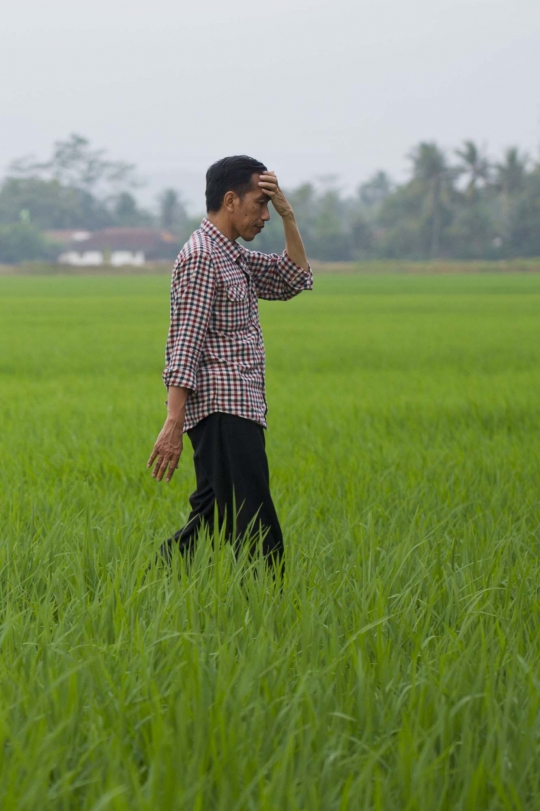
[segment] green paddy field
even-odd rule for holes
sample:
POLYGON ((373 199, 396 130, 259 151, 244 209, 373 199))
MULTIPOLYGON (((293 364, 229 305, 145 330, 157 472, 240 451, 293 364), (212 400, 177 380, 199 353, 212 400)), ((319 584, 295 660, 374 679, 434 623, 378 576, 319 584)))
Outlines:
POLYGON ((0 808, 4 811, 56 809, 107 811, 421 811, 540 810, 540 274, 481 274, 443 276, 317 275, 315 290, 287 303, 260 303, 268 354, 269 452, 274 494, 286 536, 287 574, 282 594, 258 563, 235 562, 230 548, 202 537, 190 571, 176 561, 171 575, 157 568, 142 582, 145 566, 160 542, 184 522, 194 481, 189 447, 171 484, 157 484, 144 467, 166 413, 161 375, 168 318, 168 276, 0 277, 0 808))

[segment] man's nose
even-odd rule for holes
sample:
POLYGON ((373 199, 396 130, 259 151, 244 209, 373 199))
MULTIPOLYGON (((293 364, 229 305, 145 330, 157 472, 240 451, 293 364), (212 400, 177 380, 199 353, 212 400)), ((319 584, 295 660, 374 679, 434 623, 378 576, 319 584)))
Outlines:
POLYGON ((270 220, 270 213, 267 208, 262 214, 261 219, 266 222, 270 220))

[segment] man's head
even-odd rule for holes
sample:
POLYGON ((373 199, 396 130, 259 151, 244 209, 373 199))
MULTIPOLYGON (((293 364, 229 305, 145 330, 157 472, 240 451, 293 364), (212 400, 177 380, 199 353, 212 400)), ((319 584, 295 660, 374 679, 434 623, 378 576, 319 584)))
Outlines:
POLYGON ((223 158, 212 165, 208 170, 206 176, 206 201, 208 214, 218 217, 226 222, 233 238, 240 236, 247 241, 251 241, 264 228, 264 223, 270 219, 268 208, 269 198, 258 185, 260 175, 267 170, 263 163, 244 155, 223 158))

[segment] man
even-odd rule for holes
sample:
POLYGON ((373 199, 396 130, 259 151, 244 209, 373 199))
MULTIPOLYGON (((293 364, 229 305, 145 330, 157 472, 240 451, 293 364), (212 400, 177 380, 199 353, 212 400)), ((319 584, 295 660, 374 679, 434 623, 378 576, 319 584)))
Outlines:
POLYGON ((213 527, 215 513, 229 540, 261 537, 263 554, 270 563, 283 570, 283 537, 269 489, 269 475, 264 436, 267 408, 265 396, 265 358, 257 298, 287 300, 312 287, 313 278, 292 208, 279 186, 276 175, 259 162, 244 155, 221 159, 209 168, 206 178, 207 216, 182 249, 173 268, 171 292, 171 319, 163 378, 168 390, 168 413, 147 465, 156 479, 170 481, 183 449, 183 432, 187 432, 194 449, 196 489, 190 498, 191 512, 187 524, 161 546, 159 555, 169 561, 176 544, 182 553, 191 551, 201 526, 213 527), (239 237, 251 242, 270 218, 268 207, 270 200, 283 223, 286 248, 281 255, 249 251, 235 242, 239 237))

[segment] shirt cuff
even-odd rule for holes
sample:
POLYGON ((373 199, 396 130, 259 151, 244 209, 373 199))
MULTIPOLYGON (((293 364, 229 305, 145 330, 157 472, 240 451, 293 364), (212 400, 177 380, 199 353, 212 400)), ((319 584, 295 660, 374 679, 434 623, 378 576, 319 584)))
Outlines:
POLYGON ((287 275, 287 283, 296 288, 301 289, 313 289, 313 276, 311 267, 308 262, 308 271, 298 265, 290 258, 285 249, 280 257, 278 264, 283 272, 284 270, 287 275))
POLYGON ((162 376, 164 383, 167 387, 171 386, 182 387, 195 391, 197 387, 196 380, 196 376, 190 369, 170 368, 166 368, 162 376))

